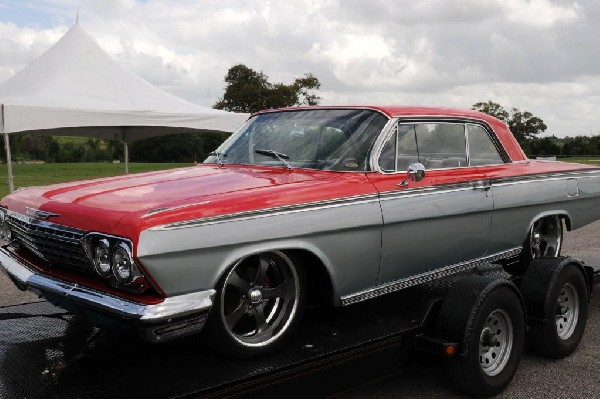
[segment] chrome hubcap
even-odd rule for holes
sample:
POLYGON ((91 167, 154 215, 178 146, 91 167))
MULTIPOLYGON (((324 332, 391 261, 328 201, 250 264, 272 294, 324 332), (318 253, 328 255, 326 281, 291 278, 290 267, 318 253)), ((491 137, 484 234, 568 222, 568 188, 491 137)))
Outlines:
POLYGON ((249 296, 252 303, 254 304, 258 303, 262 301, 262 293, 260 290, 256 289, 255 290, 251 290, 249 296))
POLYGON ((577 325, 579 314, 579 298, 576 289, 571 283, 567 283, 562 287, 558 297, 556 316, 556 323, 557 333, 560 339, 565 340, 571 337, 577 325))
POLYGON ((497 309, 488 316, 481 332, 479 346, 479 361, 483 372, 489 376, 494 376, 502 372, 508 361, 512 350, 514 334, 512 321, 505 311, 501 309, 497 309))
POLYGON ((530 234, 530 245, 532 258, 534 259, 542 257, 557 257, 560 253, 560 249, 562 238, 562 227, 560 217, 555 216, 540 219, 533 224, 530 234))

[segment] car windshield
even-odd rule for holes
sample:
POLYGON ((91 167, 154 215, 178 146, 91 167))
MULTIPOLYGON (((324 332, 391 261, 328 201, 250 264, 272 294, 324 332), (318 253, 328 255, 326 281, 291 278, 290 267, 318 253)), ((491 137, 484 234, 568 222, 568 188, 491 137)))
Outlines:
POLYGON ((368 156, 375 140, 389 119, 377 111, 361 109, 312 109, 310 110, 284 111, 260 114, 251 119, 243 128, 228 139, 210 156, 206 159, 205 163, 268 165, 287 167, 326 170, 361 171, 369 170, 368 156))

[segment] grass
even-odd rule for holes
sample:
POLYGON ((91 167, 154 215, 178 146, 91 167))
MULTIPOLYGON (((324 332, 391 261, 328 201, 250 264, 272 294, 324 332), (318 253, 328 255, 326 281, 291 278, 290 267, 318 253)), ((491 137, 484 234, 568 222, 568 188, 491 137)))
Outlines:
POLYGON ((558 157, 557 160, 567 162, 580 163, 592 165, 596 166, 600 166, 600 156, 574 156, 572 157, 558 157))
MULTIPOLYGON (((115 164, 111 163, 46 163, 44 164, 15 164, 13 167, 14 183, 16 188, 21 187, 45 185, 56 183, 101 177, 120 175, 124 174, 124 163, 115 164)), ((129 163, 129 169, 130 173, 136 173, 149 171, 162 170, 180 167, 190 166, 193 164, 183 163, 129 163)), ((580 156, 576 157, 569 157, 559 158, 560 161, 581 163, 600 166, 600 157, 591 157, 580 156)), ((0 164, 0 198, 8 194, 7 169, 6 164, 0 164)))
MULTIPOLYGON (((13 170, 14 182, 16 188, 21 187, 45 185, 56 183, 101 177, 120 175, 124 174, 125 165, 121 163, 46 163, 44 164, 13 164, 13 170)), ((136 173, 149 171, 162 170, 193 165, 188 163, 129 163, 129 173, 136 173)), ((0 164, 0 198, 8 194, 7 169, 7 164, 0 164)))

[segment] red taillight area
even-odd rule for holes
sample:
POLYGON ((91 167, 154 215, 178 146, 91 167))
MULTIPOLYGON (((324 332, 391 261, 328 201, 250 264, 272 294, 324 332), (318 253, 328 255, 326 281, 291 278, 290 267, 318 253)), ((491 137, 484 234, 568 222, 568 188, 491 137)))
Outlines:
POLYGON ((77 284, 115 296, 135 302, 151 305, 160 303, 164 301, 164 296, 159 290, 155 289, 155 285, 150 283, 143 277, 136 280, 132 291, 138 288, 141 292, 129 292, 114 287, 110 285, 108 279, 103 279, 94 275, 87 275, 64 269, 58 269, 42 261, 41 259, 27 251, 17 251, 11 250, 12 254, 33 270, 47 276, 77 284))
POLYGON ((451 357, 455 355, 456 353, 456 346, 454 345, 447 345, 444 350, 445 354, 447 357, 451 357))

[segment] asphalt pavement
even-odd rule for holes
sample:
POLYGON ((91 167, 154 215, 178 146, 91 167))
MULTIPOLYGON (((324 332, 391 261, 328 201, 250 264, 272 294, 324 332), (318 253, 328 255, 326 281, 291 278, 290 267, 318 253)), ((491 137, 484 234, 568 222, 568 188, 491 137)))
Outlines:
MULTIPOLYGON (((524 354, 518 371, 511 384, 498 398, 600 398, 600 340, 598 336, 600 329, 600 288, 590 306, 588 322, 586 333, 580 346, 574 354, 562 360, 550 360, 528 353, 524 354)), ((357 398, 396 398, 400 397, 423 398, 463 398, 450 384, 442 368, 435 364, 412 367, 399 373, 390 369, 390 375, 383 379, 335 396, 336 399, 357 398)), ((600 221, 566 234, 563 246, 563 254, 579 258, 590 264, 600 265, 600 221)), ((0 272, 0 306, 5 306, 30 302, 39 300, 36 296, 28 292, 20 292, 4 274, 0 272)))
MULTIPOLYGON (((511 384, 498 398, 524 399, 545 398, 600 398, 600 286, 598 286, 589 309, 588 322, 585 335, 577 351, 569 357, 559 360, 552 360, 528 353, 524 353, 518 370, 511 384)), ((383 379, 335 396, 334 399, 370 398, 465 398, 452 387, 443 370, 438 364, 414 366, 400 373, 393 374, 383 379)), ((562 254, 582 259, 591 265, 600 265, 600 221, 574 231, 566 233, 563 245, 562 254)))

